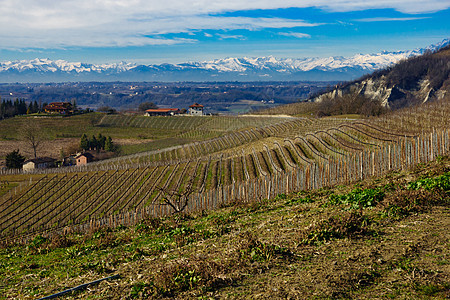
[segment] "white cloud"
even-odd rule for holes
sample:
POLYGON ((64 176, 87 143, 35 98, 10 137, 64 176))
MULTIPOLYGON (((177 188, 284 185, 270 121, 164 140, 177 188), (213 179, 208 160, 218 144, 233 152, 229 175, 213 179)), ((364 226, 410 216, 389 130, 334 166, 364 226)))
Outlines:
MULTIPOLYGON (((170 0, 164 1, 148 0, 0 0, 0 48, 23 47, 45 48, 94 45, 98 46, 167 44, 185 42, 183 39, 167 39, 157 36, 169 33, 191 32, 197 30, 231 30, 236 29, 259 30, 266 28, 289 28, 320 25, 299 20, 271 18, 227 17, 222 13, 246 10, 260 10, 299 7, 316 7, 329 11, 350 11, 383 8, 392 8, 404 13, 424 13, 442 10, 450 7, 449 0, 398 0, 394 1, 382 0, 359 0, 355 1, 345 0, 204 0, 170 0)), ((194 41, 187 38, 186 42, 194 41)))
POLYGON ((332 1, 316 5, 329 10, 342 12, 363 10, 368 9, 378 9, 391 8, 403 13, 413 14, 422 13, 430 13, 446 9, 450 7, 450 2, 445 0, 430 0, 426 1, 420 0, 397 0, 393 1, 383 0, 374 0, 370 1, 362 0, 357 1, 343 0, 336 1, 332 1))
POLYGON ((174 17, 170 16, 149 18, 145 19, 141 18, 132 20, 117 21, 103 24, 99 23, 95 26, 78 26, 74 28, 59 27, 47 28, 48 22, 44 24, 45 28, 24 28, 24 24, 20 27, 13 28, 0 20, 0 48, 62 48, 74 46, 89 47, 115 47, 174 44, 194 41, 192 39, 172 38, 162 38, 161 35, 174 33, 184 33, 188 35, 193 30, 234 30, 238 29, 257 30, 268 28, 287 28, 316 26, 319 24, 313 24, 298 20, 275 18, 220 17, 216 16, 180 16, 174 17))
POLYGON ((226 39, 230 39, 243 40, 247 39, 242 35, 232 35, 220 34, 216 34, 221 40, 226 39))
POLYGON ((417 20, 426 19, 429 17, 412 17, 396 18, 378 17, 374 18, 371 18, 357 19, 353 21, 366 22, 377 22, 394 21, 406 21, 417 20))
POLYGON ((303 33, 293 32, 282 32, 278 33, 279 35, 291 37, 302 38, 310 38, 311 36, 311 35, 303 33))

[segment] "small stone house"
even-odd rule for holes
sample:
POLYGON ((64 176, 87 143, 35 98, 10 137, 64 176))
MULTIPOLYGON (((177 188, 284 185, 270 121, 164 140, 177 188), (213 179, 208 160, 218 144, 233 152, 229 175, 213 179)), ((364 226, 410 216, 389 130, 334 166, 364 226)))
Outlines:
POLYGON ((199 116, 203 116, 204 114, 203 112, 204 106, 200 104, 196 103, 193 103, 195 104, 189 106, 189 110, 188 111, 189 115, 199 116))
POLYGON ((76 157, 76 166, 83 165, 87 164, 93 161, 94 157, 93 155, 87 152, 81 154, 76 157))
POLYGON ((39 157, 41 158, 36 158, 25 161, 23 165, 23 169, 24 171, 28 170, 39 169, 50 168, 55 166, 55 164, 56 160, 52 158, 48 157, 39 157))

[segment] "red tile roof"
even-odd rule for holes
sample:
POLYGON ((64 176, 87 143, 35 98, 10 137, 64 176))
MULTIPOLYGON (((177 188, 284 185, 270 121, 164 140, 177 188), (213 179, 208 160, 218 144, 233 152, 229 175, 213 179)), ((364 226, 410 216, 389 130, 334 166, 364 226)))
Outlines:
POLYGON ((75 158, 77 159, 83 156, 89 159, 93 159, 94 157, 91 153, 87 152, 86 153, 82 153, 76 156, 75 158))
POLYGON ((48 105, 43 108, 46 110, 68 110, 68 108, 64 106, 60 106, 52 105, 53 106, 48 105))
POLYGON ((161 108, 157 109, 149 109, 145 111, 151 113, 156 112, 164 113, 171 112, 175 112, 180 110, 176 108, 161 108))
POLYGON ((71 108, 71 103, 69 102, 52 102, 44 107, 45 110, 67 110, 71 108))
POLYGON ((200 104, 196 103, 195 104, 188 106, 191 108, 197 107, 198 108, 203 108, 204 106, 200 104))

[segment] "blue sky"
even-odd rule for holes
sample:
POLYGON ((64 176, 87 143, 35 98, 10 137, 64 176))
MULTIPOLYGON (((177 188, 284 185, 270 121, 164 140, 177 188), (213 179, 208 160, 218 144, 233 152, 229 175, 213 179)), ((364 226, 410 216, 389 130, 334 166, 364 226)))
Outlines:
POLYGON ((331 56, 351 56, 358 53, 375 53, 383 51, 409 50, 424 47, 450 37, 450 0, 400 0, 396 1, 376 0, 351 1, 347 0, 222 0, 157 0, 58 0, 0 0, 0 61, 22 59, 45 58, 94 63, 105 63, 125 61, 145 64, 174 63, 209 60, 228 57, 252 57, 273 55, 282 58, 322 57, 331 56))

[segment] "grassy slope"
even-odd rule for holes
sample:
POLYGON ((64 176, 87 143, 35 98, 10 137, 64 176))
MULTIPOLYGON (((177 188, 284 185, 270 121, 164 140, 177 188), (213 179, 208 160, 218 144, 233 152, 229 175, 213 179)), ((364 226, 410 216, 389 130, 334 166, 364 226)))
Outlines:
POLYGON ((179 134, 179 130, 175 130, 165 129, 163 132, 159 129, 143 128, 137 128, 119 124, 116 126, 97 126, 104 114, 98 113, 91 113, 89 114, 77 115, 68 117, 50 116, 41 116, 37 118, 26 116, 20 116, 0 121, 0 140, 20 140, 19 131, 22 124, 31 120, 37 123, 43 129, 43 138, 46 140, 53 140, 59 138, 80 138, 83 133, 87 134, 90 138, 93 135, 97 136, 100 133, 106 136, 110 136, 114 139, 143 139, 157 139, 169 137, 179 134))
POLYGON ((406 172, 390 174, 382 178, 371 179, 351 185, 316 191, 306 191, 253 203, 241 203, 197 215, 147 220, 133 228, 107 229, 84 236, 72 235, 50 241, 37 238, 27 245, 0 249, 0 298, 27 299, 50 294, 113 274, 119 274, 120 278, 91 287, 67 298, 202 298, 323 298, 420 298, 432 297, 443 299, 450 296, 450 249, 448 229, 450 225, 449 197, 450 179, 450 159, 446 157, 406 172))

